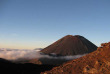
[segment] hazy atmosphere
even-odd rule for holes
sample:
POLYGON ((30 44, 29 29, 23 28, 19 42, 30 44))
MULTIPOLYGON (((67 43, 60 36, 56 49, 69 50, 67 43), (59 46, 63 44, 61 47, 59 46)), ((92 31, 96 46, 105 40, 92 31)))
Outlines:
POLYGON ((0 0, 0 73, 7 74, 7 73, 12 74, 110 74, 110 20, 110 0, 0 0))
POLYGON ((22 49, 26 49, 43 48, 49 45, 55 41, 66 35, 70 34, 71 35, 81 35, 85 37, 91 41, 98 46, 101 44, 101 43, 110 41, 110 36, 109 32, 110 28, 110 0, 30 0, 0 0, 0 48, 11 48, 22 49))

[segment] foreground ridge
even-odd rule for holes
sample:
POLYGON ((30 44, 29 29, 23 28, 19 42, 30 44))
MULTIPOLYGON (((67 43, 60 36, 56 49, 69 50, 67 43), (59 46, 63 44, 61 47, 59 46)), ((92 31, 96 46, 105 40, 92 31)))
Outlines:
POLYGON ((109 74, 110 72, 110 53, 109 55, 110 49, 110 41, 109 43, 105 43, 101 44, 101 47, 97 48, 97 50, 91 53, 90 53, 87 55, 83 57, 73 60, 63 64, 64 65, 62 65, 58 67, 54 67, 52 70, 44 72, 45 73, 40 73, 43 74, 92 74, 90 73, 95 74, 100 74, 104 73, 105 74, 109 74))

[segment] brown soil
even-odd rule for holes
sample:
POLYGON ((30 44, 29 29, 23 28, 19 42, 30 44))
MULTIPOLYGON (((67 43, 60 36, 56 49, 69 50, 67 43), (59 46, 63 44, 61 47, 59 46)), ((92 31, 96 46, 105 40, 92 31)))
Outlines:
POLYGON ((100 47, 95 51, 91 53, 90 53, 87 55, 83 57, 73 60, 63 64, 64 65, 62 65, 58 67, 54 67, 52 70, 44 72, 45 73, 40 73, 43 74, 110 74, 110 41, 109 43, 101 44, 101 47, 100 47))

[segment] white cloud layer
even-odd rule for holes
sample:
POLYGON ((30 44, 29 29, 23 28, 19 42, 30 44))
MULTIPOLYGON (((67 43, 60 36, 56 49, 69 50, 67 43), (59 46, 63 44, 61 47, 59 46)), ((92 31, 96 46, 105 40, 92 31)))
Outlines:
POLYGON ((11 60, 24 59, 30 59, 39 58, 37 59, 42 58, 56 59, 63 59, 70 60, 78 58, 83 56, 86 54, 80 55, 70 56, 58 57, 54 57, 47 55, 39 54, 41 53, 37 50, 27 50, 15 49, 17 50, 13 49, 0 49, 0 58, 7 59, 7 60, 11 60))

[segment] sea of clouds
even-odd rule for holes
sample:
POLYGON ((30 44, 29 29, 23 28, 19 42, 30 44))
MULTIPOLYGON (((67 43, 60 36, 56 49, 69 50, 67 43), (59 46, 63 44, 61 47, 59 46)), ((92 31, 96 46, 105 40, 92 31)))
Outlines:
POLYGON ((86 54, 81 55, 69 56, 53 57, 54 56, 45 55, 40 53, 40 50, 34 50, 20 49, 0 49, 0 58, 2 58, 8 60, 12 60, 25 59, 25 60, 28 59, 33 59, 37 58, 38 59, 42 58, 55 59, 63 59, 70 60, 78 58, 83 56, 86 54))

